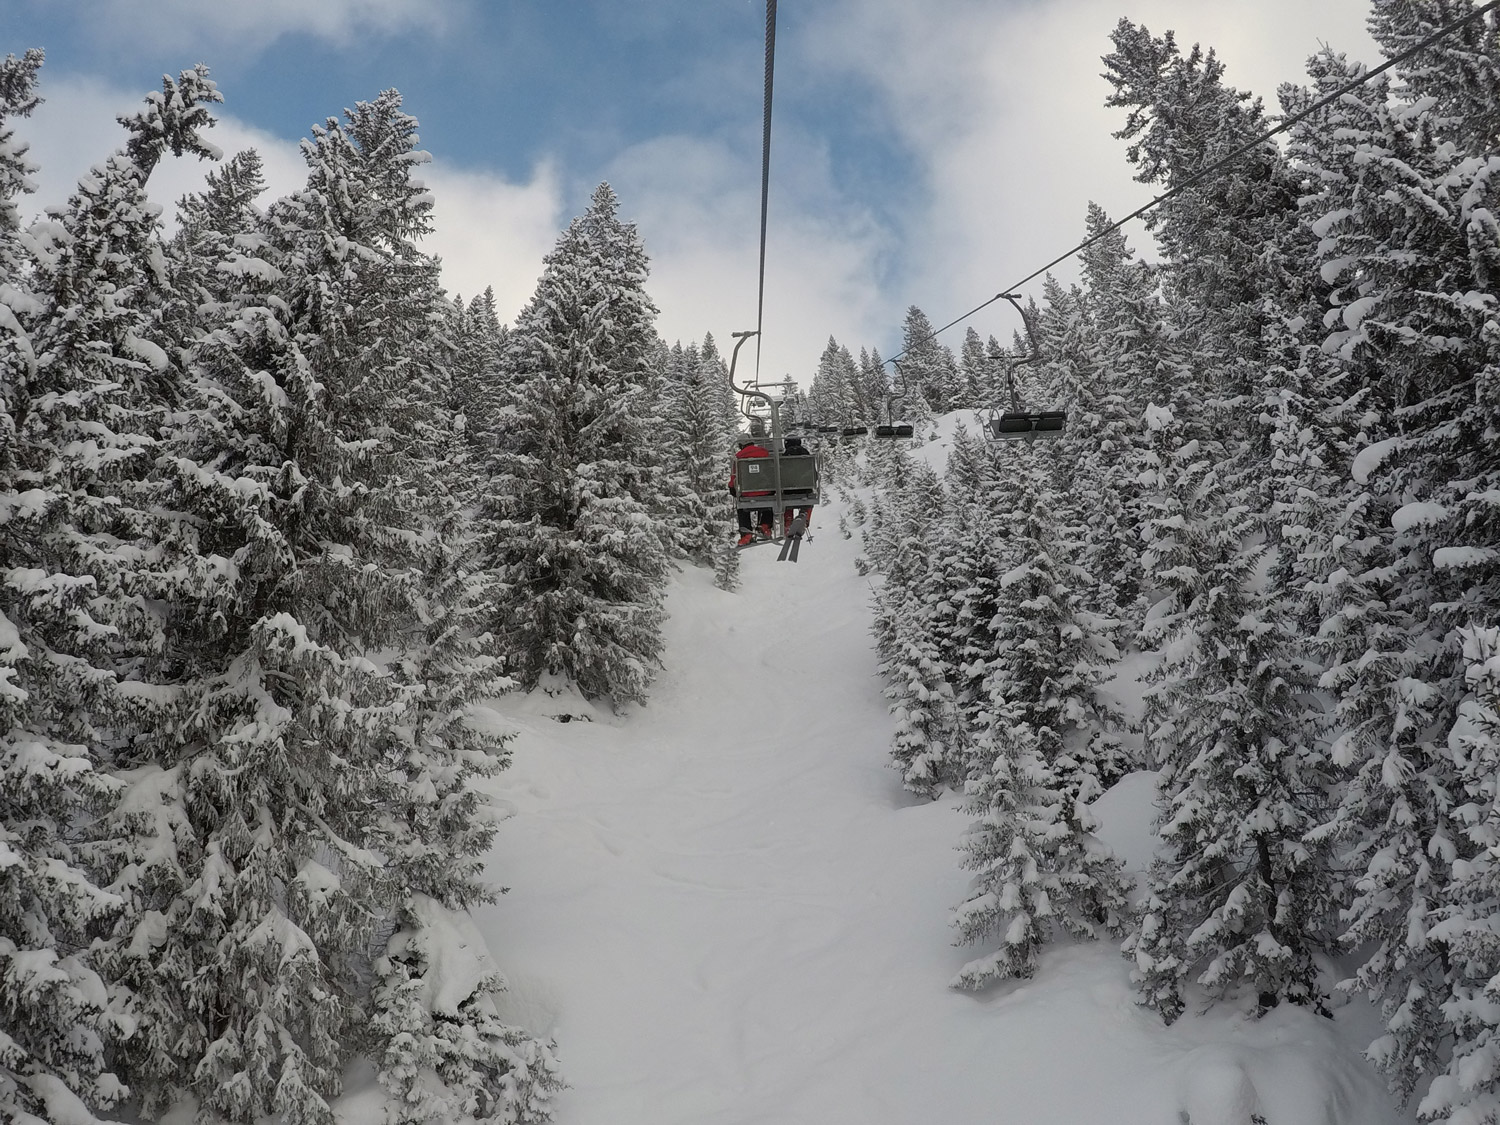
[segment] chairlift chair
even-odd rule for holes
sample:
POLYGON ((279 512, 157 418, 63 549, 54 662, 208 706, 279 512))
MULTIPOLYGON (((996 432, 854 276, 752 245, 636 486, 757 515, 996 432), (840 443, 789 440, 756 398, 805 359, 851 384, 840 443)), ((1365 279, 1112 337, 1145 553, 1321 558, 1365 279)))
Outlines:
POLYGON ((1062 436, 1066 425, 1066 410, 1022 410, 1015 382, 1015 369, 1023 365, 1042 362, 1043 358, 1039 342, 1030 320, 1016 295, 1007 293, 1000 295, 1013 306, 1021 317, 1032 349, 1032 355, 1014 359, 1006 364, 1005 370, 1010 407, 997 413, 992 413, 982 426, 986 438, 998 441, 1033 440, 1038 438, 1053 439, 1062 436))
POLYGON ((874 432, 875 437, 884 439, 909 438, 914 435, 914 426, 910 423, 896 421, 895 404, 900 403, 906 396, 908 390, 904 374, 899 363, 892 361, 898 376, 900 391, 894 390, 886 396, 886 411, 887 419, 885 423, 876 425, 874 432))
MULTIPOLYGON (((778 401, 759 389, 735 384, 734 373, 739 349, 755 332, 735 333, 731 335, 738 338, 731 359, 729 376, 732 388, 743 397, 762 401, 770 410, 769 456, 749 458, 732 457, 731 464, 736 481, 735 505, 737 510, 772 510, 774 529, 781 530, 786 510, 813 507, 820 503, 821 455, 815 452, 805 455, 783 456, 784 442, 778 401)), ((761 416, 742 409, 742 413, 758 420, 761 416)))
POLYGON ((1028 440, 1038 438, 1050 439, 1062 436, 1065 427, 1066 411, 1006 411, 991 418, 985 423, 987 435, 995 440, 1028 440))

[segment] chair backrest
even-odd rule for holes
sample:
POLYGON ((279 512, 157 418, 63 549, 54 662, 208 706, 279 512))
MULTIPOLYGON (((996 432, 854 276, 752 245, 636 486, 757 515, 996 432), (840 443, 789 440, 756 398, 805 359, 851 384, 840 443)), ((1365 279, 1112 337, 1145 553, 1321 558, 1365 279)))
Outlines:
POLYGON ((735 464, 736 484, 741 495, 771 492, 775 490, 775 479, 772 459, 768 457, 742 458, 736 458, 735 464))
POLYGON ((996 439, 1012 439, 1037 437, 1054 438, 1061 436, 1065 427, 1066 411, 1041 411, 1004 414, 988 423, 991 434, 996 439))
POLYGON ((1000 438, 1027 436, 1032 430, 1032 420, 1029 415, 1013 414, 1007 414, 993 420, 990 424, 991 431, 995 437, 1000 438))
MULTIPOLYGON (((813 455, 806 454, 780 457, 781 485, 783 493, 813 494, 818 488, 818 459, 813 455)), ((737 486, 742 496, 754 493, 770 493, 775 491, 775 472, 773 458, 742 458, 737 460, 737 486)))
POLYGON ((788 457, 783 456, 780 462, 783 492, 809 492, 817 489, 818 479, 816 459, 810 455, 800 455, 788 457))

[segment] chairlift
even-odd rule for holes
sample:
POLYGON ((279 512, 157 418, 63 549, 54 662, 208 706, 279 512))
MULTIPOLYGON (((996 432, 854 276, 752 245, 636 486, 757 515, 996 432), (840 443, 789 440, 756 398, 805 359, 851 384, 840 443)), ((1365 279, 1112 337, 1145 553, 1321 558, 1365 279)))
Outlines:
POLYGON ((860 425, 854 426, 844 427, 841 432, 841 436, 846 437, 850 437, 863 436, 869 433, 867 426, 860 425))
POLYGON ((1027 410, 1022 408, 1016 386, 1015 369, 1024 365, 1042 362, 1043 358, 1040 345, 1030 320, 1016 294, 1009 293, 1000 295, 1013 306, 1021 317, 1032 351, 1030 356, 1015 358, 1006 363, 1005 370, 1010 408, 997 412, 992 411, 983 424, 983 431, 987 439, 998 441, 1033 440, 1038 438, 1053 439, 1061 436, 1065 430, 1067 414, 1062 410, 1027 410))
MULTIPOLYGON (((740 385, 735 382, 735 369, 740 349, 756 332, 732 332, 737 341, 732 353, 729 376, 732 389, 744 399, 754 399, 768 406, 770 416, 769 455, 765 457, 732 458, 731 466, 737 482, 736 510, 771 510, 773 528, 780 532, 784 525, 783 515, 787 510, 813 507, 820 503, 822 455, 814 451, 807 455, 786 456, 779 402, 757 387, 740 385)), ((804 529, 800 518, 792 524, 792 537, 800 539, 804 529)), ((742 406, 742 414, 758 419, 763 416, 751 413, 742 406)), ((788 557, 795 562, 795 551, 788 557)))
POLYGON ((913 437, 915 427, 909 423, 896 421, 895 404, 900 403, 906 396, 908 389, 903 371, 898 362, 893 364, 897 373, 900 387, 900 391, 893 391, 886 396, 886 422, 875 426, 874 433, 875 438, 893 439, 913 437))
POLYGON ((1026 440, 1038 438, 1055 438, 1061 436, 1065 427, 1066 413, 1062 411, 1045 411, 1027 412, 1007 411, 991 418, 985 423, 988 435, 995 440, 1026 440))

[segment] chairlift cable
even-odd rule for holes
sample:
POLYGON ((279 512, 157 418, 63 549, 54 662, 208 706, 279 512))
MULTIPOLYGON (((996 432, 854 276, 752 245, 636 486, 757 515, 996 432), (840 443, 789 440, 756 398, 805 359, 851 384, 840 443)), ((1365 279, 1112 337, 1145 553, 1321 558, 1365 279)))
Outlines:
POLYGON ((766 0, 765 55, 763 112, 763 136, 760 217, 758 297, 756 339, 756 381, 759 377, 763 321, 768 213, 775 41, 776 0, 766 0))
MULTIPOLYGON (((1277 135, 1290 129, 1385 72, 1407 61, 1473 21, 1500 7, 1500 0, 1490 0, 1479 8, 1443 27, 1412 47, 1344 85, 1203 169, 1195 173, 1146 204, 1105 228, 957 318, 913 342, 912 346, 927 342, 999 300, 1012 299, 1020 288, 1063 262, 1087 249, 1130 222, 1143 216, 1201 181, 1214 175, 1277 135)), ((885 362, 893 362, 905 356, 911 348, 906 348, 885 362)))

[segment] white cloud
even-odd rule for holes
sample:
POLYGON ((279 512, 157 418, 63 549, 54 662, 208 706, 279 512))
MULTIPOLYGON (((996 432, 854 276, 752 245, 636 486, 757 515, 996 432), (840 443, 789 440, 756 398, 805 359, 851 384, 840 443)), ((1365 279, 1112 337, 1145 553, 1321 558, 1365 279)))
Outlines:
MULTIPOLYGON (((66 77, 43 85, 44 101, 30 119, 17 123, 17 134, 31 144, 30 158, 41 169, 33 178, 38 190, 21 204, 23 213, 63 204, 81 176, 125 145, 127 134, 114 118, 139 108, 144 91, 127 92, 89 79, 66 77)), ((305 181, 305 167, 296 144, 279 139, 225 115, 217 114, 218 124, 205 135, 227 156, 254 146, 263 158, 269 199, 293 191, 305 181)), ((177 160, 168 156, 153 171, 147 190, 170 219, 177 198, 202 187, 204 175, 215 165, 192 156, 177 160)))
MULTIPOLYGON (((917 7, 902 0, 847 0, 828 9, 808 29, 801 51, 866 80, 925 174, 926 202, 902 227, 902 283, 910 297, 938 323, 954 317, 1072 247, 1082 236, 1086 203, 1094 199, 1118 218, 1151 199, 1153 189, 1133 182, 1122 143, 1110 136, 1123 122, 1123 112, 1102 107, 1110 88, 1099 74, 1119 12, 1116 0, 1070 0, 1066 3, 996 4, 973 0, 932 0, 917 7)), ((1277 84, 1302 77, 1304 60, 1326 40, 1360 58, 1376 55, 1363 26, 1365 0, 1259 0, 1253 5, 1180 0, 1135 0, 1130 17, 1158 33, 1174 29, 1184 49, 1197 40, 1218 50, 1231 84, 1263 96, 1274 110, 1277 84)), ((1015 315, 1001 303, 974 320, 975 328, 1009 338, 1015 315)), ((1126 230, 1137 247, 1149 237, 1138 223, 1126 230)), ((1077 276, 1072 263, 1057 268, 1064 280, 1077 276)), ((880 340, 892 342, 899 326, 888 325, 880 340)))
MULTIPOLYGON (((738 151, 722 141, 669 135, 632 147, 613 161, 606 175, 622 200, 622 218, 636 222, 653 263, 649 291, 662 311, 658 326, 665 339, 693 341, 709 330, 727 353, 730 332, 755 328, 759 245, 759 151, 738 151)), ((826 160, 792 134, 777 138, 777 153, 789 168, 799 169, 803 189, 773 196, 768 251, 761 377, 776 380, 789 373, 806 385, 830 333, 854 348, 874 333, 887 315, 873 277, 876 259, 886 244, 886 236, 859 209, 828 210, 826 160)))
MULTIPOLYGON (((437 161, 418 170, 435 197, 435 230, 423 247, 443 258, 445 287, 468 298, 493 285, 501 317, 512 317, 531 295, 540 272, 542 256, 552 247, 562 223, 560 195, 553 167, 543 164, 526 183, 514 184, 496 175, 464 171, 437 161)), ((45 207, 63 204, 79 177, 123 145, 127 136, 114 117, 137 107, 141 96, 88 80, 64 79, 45 86, 46 100, 29 120, 18 122, 18 134, 32 145, 30 157, 41 169, 33 178, 38 190, 22 203, 23 213, 39 213, 45 207)), ((227 155, 253 146, 262 157, 268 190, 260 201, 263 205, 304 185, 307 170, 297 143, 273 136, 221 113, 206 137, 227 155)), ((147 189, 170 224, 177 199, 200 188, 213 163, 168 157, 154 169, 147 189)))
POLYGON ((467 172, 434 162, 418 172, 432 190, 435 200, 435 231, 423 243, 424 249, 443 259, 443 282, 448 291, 471 298, 490 285, 494 290, 497 310, 503 320, 511 320, 532 295, 542 268, 542 258, 552 247, 564 222, 556 171, 547 163, 536 169, 529 183, 514 184, 492 174, 467 172))
POLYGON ((261 50, 284 35, 302 33, 345 46, 363 32, 390 34, 415 30, 440 32, 450 24, 462 0, 87 0, 77 18, 102 39, 113 42, 148 43, 157 48, 211 50, 220 58, 225 51, 250 52, 261 50))
MULTIPOLYGON (((1110 138, 1124 116, 1101 105, 1109 89, 1100 74, 1118 12, 1113 0, 1002 4, 987 0, 842 0, 787 28, 778 71, 857 76, 871 95, 865 111, 888 122, 922 178, 909 210, 890 227, 877 222, 863 200, 885 195, 878 185, 854 184, 830 163, 829 146, 814 134, 818 107, 779 103, 771 205, 763 373, 808 379, 829 333, 851 347, 874 345, 891 354, 906 305, 916 302, 941 324, 1077 243, 1090 198, 1119 217, 1150 197, 1151 189, 1132 182, 1122 143, 1110 138)), ((743 136, 663 135, 625 150, 595 172, 543 161, 523 183, 439 163, 421 170, 436 196, 438 230, 426 245, 444 258, 447 287, 468 297, 493 284, 502 316, 511 317, 531 294, 544 255, 569 217, 561 186, 611 179, 653 258, 650 291, 662 311, 658 326, 668 339, 696 339, 711 330, 727 349, 729 332, 754 326, 759 212, 758 103, 743 114, 743 136)), ((1185 0, 1134 0, 1133 17, 1157 32, 1175 28, 1184 47, 1198 39, 1215 47, 1228 66, 1228 80, 1273 100, 1277 83, 1301 76, 1303 60, 1325 39, 1369 60, 1376 56, 1363 28, 1364 0, 1260 0, 1255 4, 1185 0)), ((136 105, 140 97, 81 81, 48 82, 48 102, 23 129, 44 167, 40 179, 46 200, 60 202, 77 176, 123 141, 113 116, 136 105)), ((212 138, 228 152, 253 143, 266 159, 274 193, 299 187, 304 170, 295 143, 264 135, 226 116, 212 138)), ((347 0, 305 17, 321 35, 362 19, 387 28, 424 17, 406 0, 347 0)), ((203 169, 194 161, 168 161, 153 175, 152 195, 168 204, 200 181, 203 169)), ((1017 325, 1003 303, 981 314, 974 327, 1007 337, 1017 325)), ((198 23, 232 33, 235 17, 203 4, 198 23)), ((274 0, 269 27, 300 27, 293 5, 274 0)), ((1129 233, 1138 246, 1147 238, 1138 224, 1129 233)), ((189 0, 172 0, 168 8, 200 8, 189 0)))

